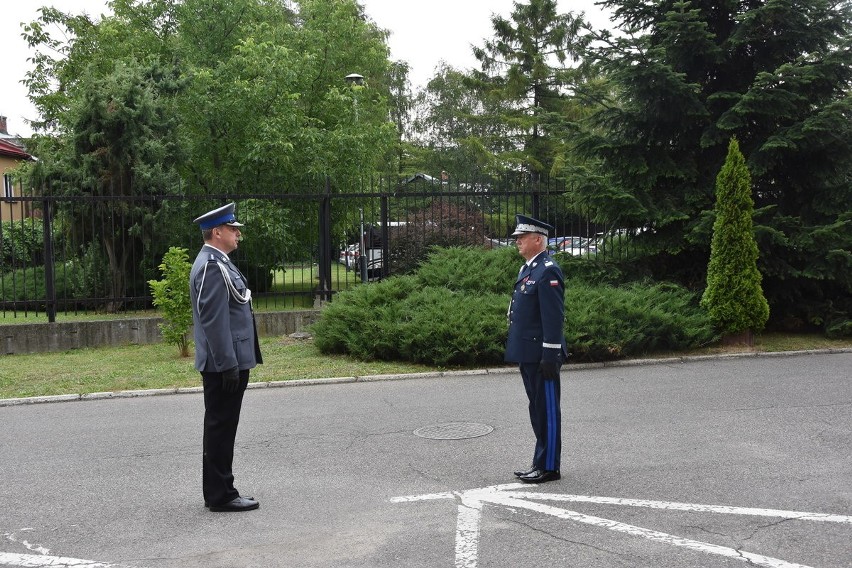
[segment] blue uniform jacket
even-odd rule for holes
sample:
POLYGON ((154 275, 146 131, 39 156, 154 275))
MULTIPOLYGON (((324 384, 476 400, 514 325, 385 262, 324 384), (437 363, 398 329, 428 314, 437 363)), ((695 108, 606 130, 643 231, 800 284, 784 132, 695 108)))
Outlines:
POLYGON ((564 362, 567 357, 567 347, 564 337, 564 283, 561 269, 550 257, 546 250, 532 260, 529 269, 523 267, 516 280, 508 313, 509 327, 505 358, 506 362, 532 363, 544 360, 560 360, 564 362))
POLYGON ((195 347, 195 368, 202 372, 221 372, 237 366, 240 370, 250 369, 262 362, 254 319, 250 303, 239 303, 233 298, 219 265, 223 265, 234 288, 241 296, 247 293, 247 284, 241 273, 224 254, 214 248, 204 245, 195 260, 190 273, 190 298, 192 303, 195 347))

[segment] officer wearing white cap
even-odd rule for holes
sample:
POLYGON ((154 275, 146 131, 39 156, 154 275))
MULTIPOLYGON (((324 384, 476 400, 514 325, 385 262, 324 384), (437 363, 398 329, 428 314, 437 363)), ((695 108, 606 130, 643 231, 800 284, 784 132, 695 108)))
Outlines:
POLYGON ((539 483, 560 479, 561 441, 560 368, 567 355, 564 333, 564 284, 561 269, 550 257, 546 249, 549 231, 553 229, 551 225, 525 215, 517 215, 514 235, 520 253, 526 261, 519 271, 508 313, 509 327, 505 361, 518 363, 529 403, 529 414, 536 442, 532 463, 528 468, 513 472, 522 482, 539 483))
POLYGON ((235 441, 243 397, 248 383, 250 370, 262 361, 251 303, 251 292, 244 277, 227 256, 239 246, 243 224, 237 221, 234 211, 235 204, 231 203, 201 215, 193 221, 201 227, 204 243, 192 266, 189 278, 194 327, 195 367, 202 375, 205 402, 202 481, 205 504, 212 511, 245 511, 259 508, 259 503, 251 497, 242 497, 235 488, 232 467, 235 441))

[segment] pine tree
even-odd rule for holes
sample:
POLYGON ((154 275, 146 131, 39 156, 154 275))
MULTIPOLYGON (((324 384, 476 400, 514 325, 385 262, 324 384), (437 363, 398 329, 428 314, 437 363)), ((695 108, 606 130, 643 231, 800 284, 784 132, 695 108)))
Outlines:
POLYGON ((852 32, 852 4, 847 0, 760 0, 756 1, 684 0, 606 0, 603 6, 612 9, 624 33, 605 37, 592 57, 610 82, 612 96, 593 117, 579 142, 589 157, 599 159, 608 181, 584 197, 601 209, 600 215, 651 228, 644 233, 654 254, 646 261, 659 279, 675 279, 698 287, 705 279, 712 217, 714 178, 724 160, 728 140, 735 135, 748 161, 756 210, 756 231, 764 288, 776 321, 796 319, 828 329, 849 319, 852 312, 852 32))
POLYGON ((716 191, 715 218, 709 263, 707 271, 707 285, 700 303, 708 312, 717 329, 726 336, 746 333, 750 339, 751 332, 763 330, 769 316, 769 308, 761 287, 761 275, 757 268, 758 250, 754 235, 752 217, 754 208, 751 196, 751 183, 750 176, 736 138, 732 138, 729 145, 727 158, 716 180, 716 191))
POLYGON ((490 123, 496 118, 501 126, 492 139, 484 141, 484 146, 493 149, 503 162, 516 164, 536 176, 542 172, 548 173, 560 151, 558 140, 550 126, 570 103, 566 95, 575 77, 570 71, 572 65, 579 60, 587 40, 583 33, 584 20, 580 16, 558 13, 556 0, 528 0, 528 2, 516 2, 509 20, 495 15, 492 19, 494 37, 472 51, 480 63, 481 71, 474 72, 472 83, 485 100, 486 108, 497 109, 499 114, 480 117, 490 123))

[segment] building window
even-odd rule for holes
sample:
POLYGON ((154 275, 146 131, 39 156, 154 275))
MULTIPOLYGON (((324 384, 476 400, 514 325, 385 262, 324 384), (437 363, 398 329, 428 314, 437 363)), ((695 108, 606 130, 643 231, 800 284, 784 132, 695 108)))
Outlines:
POLYGON ((4 192, 3 196, 6 201, 13 201, 15 196, 14 193, 14 184, 13 180, 12 175, 8 174, 4 174, 3 178, 4 182, 4 192))

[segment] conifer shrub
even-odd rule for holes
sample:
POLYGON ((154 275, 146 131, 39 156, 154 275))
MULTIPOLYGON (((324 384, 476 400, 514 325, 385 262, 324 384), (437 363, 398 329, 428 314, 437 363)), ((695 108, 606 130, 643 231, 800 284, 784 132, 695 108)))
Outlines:
POLYGON ((565 338, 574 361, 599 361, 646 354, 658 351, 673 351, 705 345, 717 339, 709 318, 699 306, 697 294, 679 285, 668 283, 637 282, 622 286, 600 285, 574 279, 566 281, 565 302, 565 338))
POLYGON ((719 331, 725 335, 763 330, 769 316, 769 307, 761 286, 762 277, 757 267, 758 249, 755 239, 752 218, 754 206, 751 194, 751 178, 736 139, 731 138, 727 158, 716 180, 716 217, 713 228, 710 259, 707 272, 707 284, 701 302, 719 331))
POLYGON ((403 301, 417 289, 418 284, 415 276, 403 275, 342 291, 323 310, 321 317, 311 328, 316 345, 322 353, 345 353, 364 360, 392 360, 400 358, 399 323, 402 317, 403 301))
MULTIPOLYGON (((436 249, 412 275, 396 276, 341 292, 324 309, 318 322, 312 326, 316 346, 324 353, 344 353, 363 359, 403 360, 441 366, 466 366, 502 363, 508 329, 506 315, 516 275, 523 260, 513 247, 493 250, 470 248, 436 249)), ((591 282, 576 277, 566 280, 565 317, 565 337, 575 360, 609 360, 661 350, 679 350, 706 344, 716 339, 709 318, 699 306, 697 295, 678 285, 637 282, 621 286, 591 282)))
POLYGON ((415 275, 423 287, 444 287, 457 291, 484 292, 503 294, 511 294, 514 278, 524 261, 515 247, 504 247, 485 252, 482 248, 456 248, 435 249, 421 265, 415 275))

